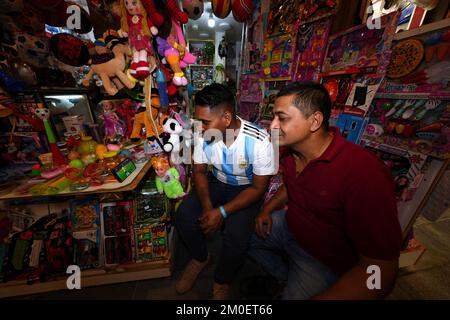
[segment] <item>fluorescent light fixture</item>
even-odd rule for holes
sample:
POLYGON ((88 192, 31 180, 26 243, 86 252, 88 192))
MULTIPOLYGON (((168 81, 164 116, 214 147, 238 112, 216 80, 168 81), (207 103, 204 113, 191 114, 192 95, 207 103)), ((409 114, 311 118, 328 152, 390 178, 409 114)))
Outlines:
POLYGON ((207 22, 209 27, 212 28, 215 26, 215 21, 211 12, 209 16, 208 22, 207 22))

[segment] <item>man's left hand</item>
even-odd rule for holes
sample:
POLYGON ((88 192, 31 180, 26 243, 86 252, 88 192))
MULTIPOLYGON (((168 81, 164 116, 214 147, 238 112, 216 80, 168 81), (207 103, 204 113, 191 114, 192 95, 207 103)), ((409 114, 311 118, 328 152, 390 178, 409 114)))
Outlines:
POLYGON ((215 231, 219 229, 223 222, 223 217, 220 212, 218 208, 214 208, 214 209, 208 211, 203 214, 200 219, 200 226, 204 234, 208 234, 215 231))

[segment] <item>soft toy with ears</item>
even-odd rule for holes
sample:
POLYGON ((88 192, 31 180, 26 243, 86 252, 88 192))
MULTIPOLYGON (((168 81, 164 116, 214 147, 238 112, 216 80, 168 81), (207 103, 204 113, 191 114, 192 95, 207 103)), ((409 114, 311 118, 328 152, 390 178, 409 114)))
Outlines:
POLYGON ((102 81, 105 89, 110 95, 114 96, 118 91, 117 87, 112 83, 110 78, 117 77, 126 87, 130 89, 134 87, 135 83, 130 80, 124 72, 126 64, 126 57, 130 54, 130 49, 127 45, 116 39, 117 40, 106 44, 111 50, 115 58, 105 61, 106 62, 100 60, 98 64, 93 63, 89 72, 82 83, 86 87, 88 87, 93 74, 97 74, 102 81))
POLYGON ((189 127, 182 118, 179 113, 173 113, 171 117, 164 120, 163 123, 163 130, 170 135, 168 140, 164 142, 164 151, 173 153, 177 154, 181 149, 181 145, 185 144, 189 149, 191 144, 191 138, 190 132, 187 127, 189 127))
POLYGON ((173 118, 166 118, 163 123, 163 127, 162 127, 164 131, 170 134, 170 136, 169 140, 165 143, 163 147, 165 152, 172 152, 176 153, 180 151, 181 147, 181 143, 183 138, 181 135, 183 130, 183 128, 178 121, 173 118))
POLYGON ((156 90, 152 90, 151 99, 151 107, 152 117, 155 121, 156 125, 156 133, 153 127, 152 122, 147 111, 143 111, 136 114, 133 126, 133 129, 130 138, 133 142, 138 142, 141 138, 141 134, 142 126, 144 126, 146 131, 146 137, 148 141, 153 141, 163 134, 163 130, 162 128, 163 122, 168 117, 165 115, 159 116, 160 101, 159 96, 156 90))

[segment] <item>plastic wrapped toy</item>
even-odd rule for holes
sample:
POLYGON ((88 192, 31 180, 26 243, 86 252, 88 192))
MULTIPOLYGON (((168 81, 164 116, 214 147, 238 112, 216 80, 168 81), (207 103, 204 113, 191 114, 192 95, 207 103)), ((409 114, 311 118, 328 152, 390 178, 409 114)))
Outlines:
POLYGON ((168 198, 172 199, 176 199, 184 196, 185 194, 181 184, 179 180, 180 178, 179 172, 174 167, 170 167, 168 159, 164 157, 154 156, 151 161, 153 167, 155 170, 157 175, 156 180, 156 185, 159 192, 161 194, 164 192, 168 198))
POLYGON ((124 135, 124 130, 123 125, 119 118, 115 112, 114 104, 107 102, 106 101, 103 105, 103 114, 100 116, 104 121, 105 137, 113 137, 116 135, 124 135))

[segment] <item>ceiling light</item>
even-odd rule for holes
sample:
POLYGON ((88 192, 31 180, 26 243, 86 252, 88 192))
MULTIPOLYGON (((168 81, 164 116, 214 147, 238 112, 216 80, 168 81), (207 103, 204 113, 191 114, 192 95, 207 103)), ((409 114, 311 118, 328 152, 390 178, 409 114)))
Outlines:
POLYGON ((212 28, 215 26, 215 21, 211 12, 209 16, 208 22, 207 22, 209 27, 212 28))

